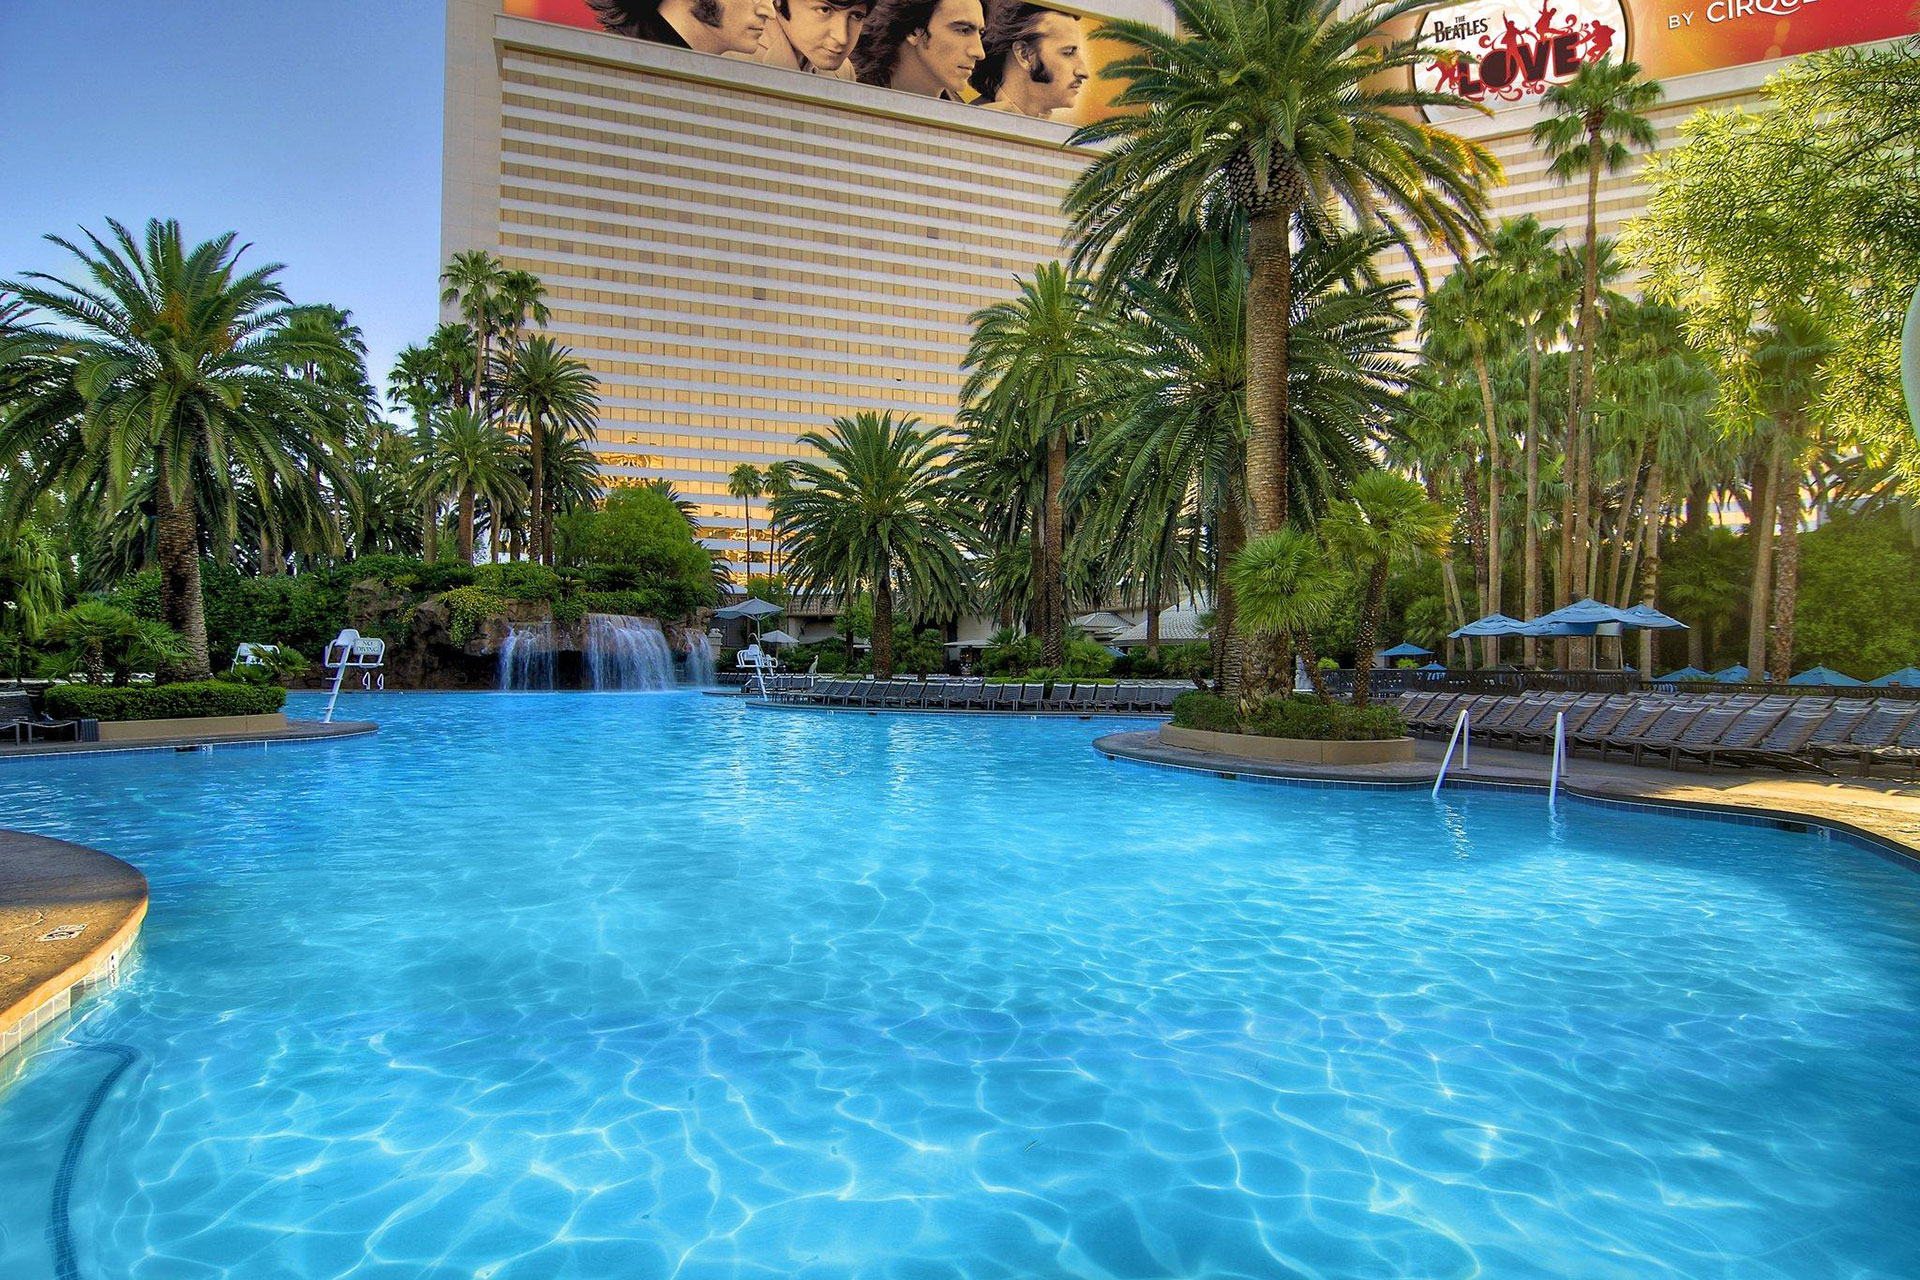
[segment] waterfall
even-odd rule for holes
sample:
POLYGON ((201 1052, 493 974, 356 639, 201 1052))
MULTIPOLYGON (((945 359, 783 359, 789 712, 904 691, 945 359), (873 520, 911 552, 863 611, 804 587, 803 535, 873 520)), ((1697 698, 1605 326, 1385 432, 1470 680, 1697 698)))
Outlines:
POLYGON ((511 626, 499 653, 499 689, 503 691, 554 690, 554 637, 550 623, 543 621, 525 627, 511 626))
POLYGON ((588 614, 583 662, 588 685, 599 690, 656 691, 670 688, 674 685, 673 655, 659 626, 654 620, 620 615, 588 614))
POLYGON ((688 629, 685 634, 688 647, 685 668, 686 683, 700 687, 713 686, 717 681, 716 667, 710 640, 704 630, 688 629))

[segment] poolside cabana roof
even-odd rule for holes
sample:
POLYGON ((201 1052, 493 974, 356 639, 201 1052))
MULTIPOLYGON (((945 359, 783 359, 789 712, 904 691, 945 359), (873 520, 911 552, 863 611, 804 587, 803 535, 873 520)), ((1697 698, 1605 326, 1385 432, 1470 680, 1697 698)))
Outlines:
MULTIPOLYGON (((1200 625, 1200 610, 1189 606, 1175 606, 1162 611, 1159 623, 1161 643, 1187 643, 1207 638, 1208 630, 1200 625)), ((1144 646, 1147 642, 1147 630, 1146 621, 1128 627, 1110 638, 1109 643, 1123 648, 1144 646)))

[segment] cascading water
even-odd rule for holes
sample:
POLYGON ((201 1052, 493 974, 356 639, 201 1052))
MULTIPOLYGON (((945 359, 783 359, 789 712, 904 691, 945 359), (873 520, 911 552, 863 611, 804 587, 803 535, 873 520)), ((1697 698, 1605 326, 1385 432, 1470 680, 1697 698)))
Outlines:
POLYGON ((688 647, 685 666, 686 683, 701 687, 713 686, 717 681, 716 665, 709 637, 704 631, 690 629, 685 634, 688 647))
POLYGON ((555 686, 554 638, 551 623, 544 622, 511 627, 499 651, 499 689, 503 691, 552 691, 555 686))
POLYGON ((656 691, 674 687, 673 654, 657 622, 651 619, 618 615, 588 614, 583 664, 588 685, 599 690, 656 691))

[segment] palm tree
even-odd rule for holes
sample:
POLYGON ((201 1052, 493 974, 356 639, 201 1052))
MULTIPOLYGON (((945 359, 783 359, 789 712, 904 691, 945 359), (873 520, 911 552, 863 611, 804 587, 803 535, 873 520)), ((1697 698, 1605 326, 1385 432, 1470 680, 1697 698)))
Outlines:
MULTIPOLYGON (((1498 292, 1508 313, 1519 320, 1527 364, 1527 409, 1524 445, 1525 499, 1523 521, 1522 578, 1522 614, 1529 618, 1541 613, 1541 560, 1539 542, 1539 444, 1542 358, 1562 289, 1561 256, 1556 248, 1561 230, 1542 226, 1532 214, 1503 221, 1490 239, 1489 254, 1498 292)), ((1525 665, 1534 666, 1537 660, 1537 640, 1529 636, 1522 641, 1525 665)))
POLYGON ((1428 499, 1420 483, 1386 471, 1370 471, 1353 484, 1351 499, 1336 505, 1321 523, 1321 532, 1330 551, 1366 575, 1356 634, 1355 673, 1352 701, 1355 706, 1366 706, 1370 693, 1370 673, 1390 569, 1423 555, 1437 554, 1447 538, 1450 522, 1447 513, 1428 499))
POLYGON ((1586 222, 1576 341, 1579 353, 1568 410, 1568 455, 1573 461, 1572 595, 1586 594, 1585 514, 1591 478, 1590 451, 1585 442, 1587 408, 1593 397, 1594 354, 1598 337, 1596 315, 1600 278, 1600 239, 1596 225, 1600 174, 1618 172, 1631 161, 1634 147, 1646 151, 1657 145, 1657 133, 1644 114, 1664 95, 1659 83, 1642 79, 1638 64, 1607 57, 1582 64, 1572 79, 1550 86, 1541 102, 1548 115, 1533 127, 1533 142, 1550 157, 1549 174, 1562 183, 1584 175, 1587 181, 1586 222))
POLYGON ((531 540, 537 560, 551 566, 553 498, 547 486, 547 449, 569 438, 587 441, 594 439, 598 405, 596 380, 587 365, 545 335, 535 335, 524 343, 508 348, 494 363, 501 395, 501 406, 508 420, 524 428, 531 476, 530 491, 531 540))
POLYGON ((1344 222, 1381 231, 1417 261, 1415 238, 1440 242, 1462 257, 1481 220, 1483 179, 1499 168, 1485 148, 1417 119, 1420 105, 1460 105, 1457 97, 1408 87, 1405 69, 1432 55, 1413 41, 1387 39, 1382 28, 1421 7, 1425 0, 1376 0, 1341 18, 1341 0, 1174 0, 1175 23, 1166 29, 1138 20, 1108 20, 1095 35, 1127 47, 1101 74, 1121 83, 1114 115, 1078 130, 1073 142, 1102 149, 1065 199, 1078 268, 1100 267, 1109 287, 1128 276, 1149 274, 1185 241, 1184 231, 1227 215, 1245 219, 1250 323, 1247 332, 1247 486, 1254 534, 1277 531, 1288 517, 1289 369, 1293 296, 1291 239, 1297 219, 1335 236, 1344 222))
POLYGON ((938 430, 924 427, 915 417, 863 411, 850 418, 837 418, 829 430, 808 432, 800 438, 821 457, 794 463, 795 487, 776 505, 775 516, 788 532, 789 565, 797 595, 816 595, 837 591, 848 599, 861 590, 871 591, 874 603, 873 648, 875 676, 891 677, 896 590, 902 594, 910 615, 924 617, 960 607, 966 587, 966 566, 960 551, 970 518, 959 502, 952 449, 938 430))
MULTIPOLYGON (((1489 353, 1505 345, 1513 336, 1510 310, 1486 257, 1463 261, 1439 288, 1429 293, 1422 323, 1429 357, 1439 365, 1463 363, 1470 367, 1480 394, 1486 454, 1485 523, 1479 528, 1482 556, 1474 564, 1482 608, 1488 613, 1501 611, 1503 570, 1501 516, 1502 428, 1490 376, 1489 353)), ((1491 666, 1497 641, 1489 637, 1482 642, 1491 666)))
POLYGON ((1770 671, 1776 683, 1784 683, 1791 673, 1797 600, 1800 525, 1804 518, 1805 455, 1812 437, 1809 413, 1820 397, 1832 344, 1818 318, 1803 307, 1783 307, 1776 310, 1773 326, 1755 334, 1751 360, 1761 408, 1770 422, 1768 486, 1772 504, 1757 503, 1752 527, 1756 541, 1755 576, 1750 603, 1749 668, 1751 672, 1770 671), (1776 510, 1779 526, 1778 547, 1770 547, 1776 510), (1773 560, 1769 585, 1766 560, 1773 560), (1764 668, 1753 660, 1757 653, 1766 664, 1764 668))
POLYGON ((448 412, 416 487, 423 500, 437 505, 439 499, 450 496, 457 502, 459 552, 462 564, 474 563, 476 505, 484 498, 496 512, 516 507, 526 500, 526 488, 517 473, 514 443, 507 434, 463 405, 448 412))
POLYGON ((1326 701, 1327 695, 1310 642, 1310 631, 1330 619, 1340 591, 1340 581, 1325 547, 1310 533, 1295 526, 1252 539, 1226 569, 1236 597, 1239 623, 1251 634, 1282 636, 1303 661, 1316 694, 1326 701))
POLYGON ((25 524, 0 541, 0 635, 8 635, 13 640, 14 676, 17 682, 25 646, 36 639, 60 609, 64 593, 60 557, 53 537, 35 524, 25 524))
MULTIPOLYGON (((506 268, 496 257, 482 250, 465 250, 454 254, 441 275, 443 304, 457 307, 473 339, 476 370, 489 370, 493 367, 491 341, 497 327, 500 293, 506 278, 506 268)), ((481 378, 477 376, 467 387, 469 407, 486 415, 481 395, 481 378)))
MULTIPOLYGON (((776 500, 791 491, 793 483, 792 464, 784 459, 770 463, 763 473, 764 491, 767 497, 776 500)), ((780 578, 778 528, 770 518, 768 529, 770 575, 777 580, 780 578)))
POLYGON ((1071 441, 1087 425, 1084 393, 1092 368, 1114 351, 1109 328, 1092 295, 1091 283, 1054 262, 1039 265, 1032 279, 1019 281, 1016 296, 973 313, 974 329, 964 366, 970 372, 962 393, 971 429, 986 438, 988 451, 1040 458, 1039 587, 1039 631, 1043 666, 1059 666, 1064 653, 1067 614, 1064 488, 1071 441))
POLYGON ((200 570, 201 526, 193 494, 209 493, 232 533, 234 476, 244 475, 264 494, 271 485, 309 486, 305 465, 314 458, 330 473, 327 444, 340 439, 353 412, 329 386, 288 374, 290 367, 339 359, 338 340, 321 330, 291 327, 294 310, 276 279, 277 264, 242 272, 232 232, 189 249, 183 244, 178 223, 154 220, 139 241, 118 222, 107 239, 88 233, 86 248, 52 237, 81 263, 89 283, 82 286, 41 272, 2 286, 61 327, 22 348, 5 347, 11 358, 50 361, 65 371, 68 384, 17 404, 0 427, 0 457, 35 457, 13 487, 16 497, 89 486, 103 493, 123 493, 138 472, 152 476, 162 620, 183 638, 177 675, 204 676, 209 670, 200 570))
POLYGON ((728 495, 742 500, 745 567, 743 571, 743 580, 752 578, 751 535, 751 503, 765 493, 765 480, 759 469, 752 464, 743 462, 736 465, 728 476, 728 495))

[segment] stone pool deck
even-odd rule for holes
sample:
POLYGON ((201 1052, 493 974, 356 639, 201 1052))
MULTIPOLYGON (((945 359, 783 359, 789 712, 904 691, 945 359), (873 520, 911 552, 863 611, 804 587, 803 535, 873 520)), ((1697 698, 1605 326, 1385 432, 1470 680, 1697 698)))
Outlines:
MULTIPOLYGON (((1858 838, 1876 847, 1920 862, 1920 784, 1881 778, 1835 777, 1756 770, 1672 770, 1663 766, 1643 767, 1578 757, 1568 760, 1561 787, 1574 795, 1605 802, 1696 809, 1733 817, 1829 828, 1858 838)), ((1153 731, 1127 731, 1095 739, 1094 749, 1111 758, 1239 777, 1268 778, 1327 785, 1370 785, 1398 789, 1431 788, 1446 744, 1420 739, 1413 762, 1366 766, 1281 765, 1162 745, 1153 731)), ((1475 746, 1468 769, 1456 763, 1449 769, 1447 786, 1546 788, 1551 765, 1547 755, 1475 746)))
POLYGON ((125 956, 133 945, 148 907, 148 886, 142 872, 117 858, 89 848, 41 836, 0 830, 0 1064, 51 1022, 67 1012, 96 984, 116 979, 125 956))
POLYGON ((179 735, 155 740, 95 742, 51 742, 20 745, 0 742, 0 760, 22 757, 180 750, 210 747, 321 741, 375 733, 379 727, 376 722, 289 720, 285 729, 198 735, 179 735))

